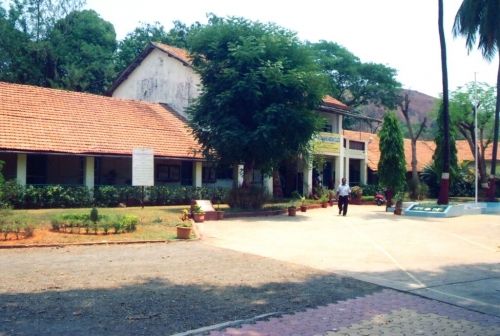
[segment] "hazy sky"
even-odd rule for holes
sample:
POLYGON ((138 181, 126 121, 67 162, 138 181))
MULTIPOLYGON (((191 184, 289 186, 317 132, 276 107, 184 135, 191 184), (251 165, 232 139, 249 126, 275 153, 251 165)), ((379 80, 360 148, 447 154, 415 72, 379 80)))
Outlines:
MULTIPOLYGON (((228 0, 188 0, 182 1, 148 0, 135 1, 113 0, 87 0, 87 7, 96 10, 103 18, 113 24, 120 40, 142 22, 152 23, 158 21, 169 29, 175 19, 187 24, 197 21, 206 23, 206 13, 213 13, 219 16, 239 16, 264 22, 272 22, 296 32, 300 39, 312 41, 325 40, 333 41, 342 45, 366 62, 373 62, 385 64, 398 70, 398 79, 405 87, 436 96, 441 92, 441 76, 440 51, 437 22, 437 0, 329 0, 289 1, 281 0, 256 0, 250 1, 228 0)), ((490 63, 486 62, 477 50, 468 55, 465 46, 465 41, 462 37, 453 38, 451 32, 453 21, 461 0, 444 0, 445 10, 445 29, 447 37, 449 81, 450 91, 472 80, 476 71, 478 81, 483 81, 495 85, 498 63, 498 56, 490 63)))

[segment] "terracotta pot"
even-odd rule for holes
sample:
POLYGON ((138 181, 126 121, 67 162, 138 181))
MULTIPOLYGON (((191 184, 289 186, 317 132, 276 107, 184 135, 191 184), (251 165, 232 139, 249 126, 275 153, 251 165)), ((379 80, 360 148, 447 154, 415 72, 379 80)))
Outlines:
POLYGON ((177 238, 180 239, 190 239, 191 232, 192 228, 190 227, 177 227, 177 238))
POLYGON ((216 211, 217 216, 217 220, 222 220, 224 217, 224 211, 216 211))
POLYGON ((322 202, 321 205, 322 208, 327 208, 328 202, 322 202))
POLYGON ((329 199, 329 203, 328 201, 330 207, 332 207, 334 205, 334 201, 332 198, 330 201, 329 199))
POLYGON ((301 213, 302 212, 306 212, 307 210, 307 206, 305 205, 301 205, 300 208, 301 213))
POLYGON ((288 207, 288 216, 296 216, 296 207, 288 207))
POLYGON ((204 213, 202 214, 198 213, 194 213, 193 216, 194 221, 198 223, 204 222, 205 218, 205 214, 204 213))

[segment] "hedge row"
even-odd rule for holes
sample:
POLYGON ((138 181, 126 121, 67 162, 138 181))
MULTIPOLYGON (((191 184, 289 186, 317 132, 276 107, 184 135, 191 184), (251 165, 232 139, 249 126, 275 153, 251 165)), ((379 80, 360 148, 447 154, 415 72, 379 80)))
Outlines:
MULTIPOLYGON (((8 181, 4 185, 1 193, 3 197, 3 201, 16 209, 37 208, 72 208, 96 206, 103 207, 115 207, 122 203, 128 206, 139 205, 141 201, 141 187, 127 186, 97 186, 91 190, 84 186, 52 185, 32 185, 22 186, 12 181, 8 181)), ((226 198, 228 190, 221 188, 214 188, 183 186, 155 186, 145 188, 145 205, 168 205, 189 204, 192 199, 199 199, 222 200, 226 198)))

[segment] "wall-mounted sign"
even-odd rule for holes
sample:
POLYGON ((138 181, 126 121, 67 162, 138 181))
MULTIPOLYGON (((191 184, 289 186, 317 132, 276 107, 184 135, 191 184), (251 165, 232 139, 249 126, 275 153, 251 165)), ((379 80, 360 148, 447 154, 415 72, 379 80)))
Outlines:
POLYGON ((152 149, 148 148, 134 148, 132 154, 132 186, 154 186, 154 154, 152 149))
POLYGON ((340 155, 341 143, 341 138, 340 134, 325 132, 320 132, 316 138, 315 137, 314 152, 315 154, 338 155, 340 155))

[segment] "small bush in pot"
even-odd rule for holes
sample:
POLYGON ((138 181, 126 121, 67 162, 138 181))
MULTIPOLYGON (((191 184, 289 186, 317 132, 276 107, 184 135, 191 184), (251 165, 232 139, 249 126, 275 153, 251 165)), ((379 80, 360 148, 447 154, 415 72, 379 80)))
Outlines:
POLYGON ((192 224, 190 219, 189 216, 189 210, 187 209, 183 209, 180 219, 181 219, 181 223, 178 224, 176 228, 177 228, 177 238, 180 239, 189 239, 191 235, 192 228, 192 224))

